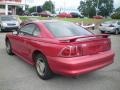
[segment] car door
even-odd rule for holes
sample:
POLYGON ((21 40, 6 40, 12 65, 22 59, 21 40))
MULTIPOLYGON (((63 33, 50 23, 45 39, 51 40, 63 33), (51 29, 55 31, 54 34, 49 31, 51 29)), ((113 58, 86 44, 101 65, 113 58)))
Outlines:
POLYGON ((0 32, 1 30, 1 16, 0 18, 0 32))
POLYGON ((30 39, 30 35, 31 37, 34 30, 35 26, 34 24, 28 24, 26 25, 20 29, 18 34, 13 36, 12 39, 12 45, 14 48, 15 53, 16 53, 21 56, 24 57, 27 55, 26 53, 26 49, 27 45, 26 47, 27 43, 26 45, 27 41, 26 43, 26 37, 29 37, 27 39, 31 40, 30 39))
POLYGON ((120 33, 120 21, 118 21, 117 23, 118 25, 119 31, 120 33))
POLYGON ((20 49, 20 53, 23 57, 27 59, 29 56, 30 52, 32 48, 29 46, 31 45, 29 45, 32 40, 33 34, 34 29, 35 31, 35 24, 29 24, 27 25, 22 29, 19 31, 19 35, 18 35, 20 39, 19 41, 20 49))
POLYGON ((30 25, 35 28, 32 29, 32 30, 31 34, 26 34, 22 36, 24 40, 24 42, 21 50, 22 56, 26 58, 28 60, 33 60, 31 58, 33 50, 34 50, 34 46, 32 45, 34 45, 34 41, 39 38, 40 34, 40 29, 34 24, 30 25))

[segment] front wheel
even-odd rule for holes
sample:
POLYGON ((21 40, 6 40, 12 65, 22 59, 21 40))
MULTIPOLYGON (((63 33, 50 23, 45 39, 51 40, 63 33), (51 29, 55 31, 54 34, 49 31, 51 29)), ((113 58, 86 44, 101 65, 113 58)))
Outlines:
POLYGON ((37 73, 40 78, 44 80, 47 80, 53 77, 53 74, 49 67, 48 62, 47 64, 47 60, 44 55, 43 55, 39 53, 40 54, 35 55, 35 59, 36 63, 35 65, 37 73))
POLYGON ((118 35, 119 33, 118 29, 115 30, 115 35, 118 35))
POLYGON ((8 40, 6 40, 6 50, 9 55, 13 55, 13 54, 10 41, 8 40))
POLYGON ((102 35, 103 33, 104 35, 105 31, 100 31, 102 35))
POLYGON ((1 25, 0 27, 0 32, 2 32, 1 25))

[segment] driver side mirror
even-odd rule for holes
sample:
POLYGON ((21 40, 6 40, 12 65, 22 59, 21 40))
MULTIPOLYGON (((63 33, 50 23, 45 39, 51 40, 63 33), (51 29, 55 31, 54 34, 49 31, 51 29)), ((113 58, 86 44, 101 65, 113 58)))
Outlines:
POLYGON ((17 35, 19 33, 17 31, 13 31, 12 33, 13 35, 17 35))

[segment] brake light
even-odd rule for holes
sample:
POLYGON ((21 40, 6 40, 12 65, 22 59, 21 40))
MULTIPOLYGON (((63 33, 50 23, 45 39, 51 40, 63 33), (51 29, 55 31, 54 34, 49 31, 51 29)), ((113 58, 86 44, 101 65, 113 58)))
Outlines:
POLYGON ((63 48, 60 53, 60 56, 66 57, 70 57, 81 56, 82 54, 80 47, 76 46, 70 46, 63 48))
POLYGON ((110 39, 106 42, 105 47, 105 49, 106 51, 111 49, 111 43, 110 39))

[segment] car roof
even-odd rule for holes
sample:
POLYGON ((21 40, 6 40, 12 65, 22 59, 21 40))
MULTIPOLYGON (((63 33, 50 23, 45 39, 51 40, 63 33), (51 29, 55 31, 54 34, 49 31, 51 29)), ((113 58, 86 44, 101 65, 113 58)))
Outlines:
POLYGON ((33 21, 33 22, 37 23, 41 23, 54 22, 66 22, 68 21, 56 20, 40 20, 38 21, 33 21))
POLYGON ((50 20, 52 19, 48 20, 39 20, 35 21, 37 20, 34 21, 28 22, 24 25, 30 24, 34 23, 32 24, 37 24, 44 23, 42 24, 46 23, 50 23, 55 22, 53 23, 58 22, 66 22, 66 23, 70 21, 66 21, 54 19, 50 20))

